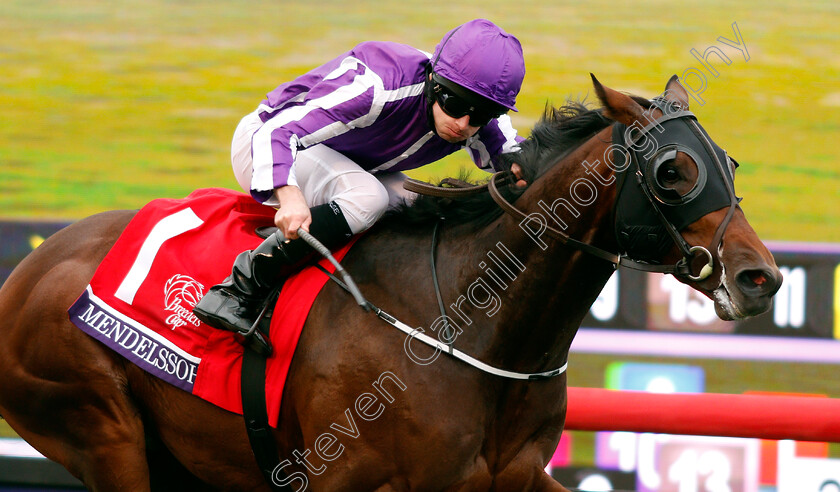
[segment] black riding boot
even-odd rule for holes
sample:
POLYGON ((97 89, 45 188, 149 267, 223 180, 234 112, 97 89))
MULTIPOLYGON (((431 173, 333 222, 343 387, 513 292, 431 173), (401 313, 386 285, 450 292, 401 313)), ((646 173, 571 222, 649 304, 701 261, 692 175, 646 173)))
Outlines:
MULTIPOLYGON (((253 250, 240 253, 234 261, 231 275, 224 282, 210 288, 193 309, 194 314, 202 321, 215 327, 242 333, 248 332, 256 320, 267 296, 279 280, 293 273, 315 252, 302 238, 286 242, 282 233, 278 230, 253 250)), ((328 248, 335 248, 351 237, 352 233, 341 210, 335 202, 311 208, 312 221, 309 229, 311 234, 328 248)))

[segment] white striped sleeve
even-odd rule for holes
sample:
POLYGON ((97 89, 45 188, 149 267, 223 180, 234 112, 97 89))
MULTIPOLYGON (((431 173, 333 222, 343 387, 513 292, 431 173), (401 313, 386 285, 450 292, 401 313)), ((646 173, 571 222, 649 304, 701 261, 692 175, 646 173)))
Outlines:
POLYGON ((302 104, 292 105, 278 112, 255 133, 252 142, 254 171, 251 186, 254 191, 267 191, 285 185, 292 167, 296 151, 301 147, 305 148, 346 132, 355 127, 366 126, 373 122, 381 109, 375 103, 375 93, 381 92, 382 80, 355 57, 347 57, 340 65, 309 91, 302 104))

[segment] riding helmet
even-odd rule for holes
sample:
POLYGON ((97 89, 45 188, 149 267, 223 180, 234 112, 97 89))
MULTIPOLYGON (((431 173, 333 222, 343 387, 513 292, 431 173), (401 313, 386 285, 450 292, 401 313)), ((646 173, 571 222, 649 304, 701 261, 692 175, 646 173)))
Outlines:
POLYGON ((437 46, 432 58, 432 71, 438 75, 475 93, 511 110, 516 111, 515 104, 525 73, 524 58, 520 42, 516 38, 488 20, 476 19, 461 25, 448 32, 437 46))

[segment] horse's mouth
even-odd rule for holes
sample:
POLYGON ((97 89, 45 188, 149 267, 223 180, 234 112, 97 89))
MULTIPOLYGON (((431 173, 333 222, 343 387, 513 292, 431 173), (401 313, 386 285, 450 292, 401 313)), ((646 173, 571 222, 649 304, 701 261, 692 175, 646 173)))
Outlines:
POLYGON ((714 306, 717 316, 721 319, 727 321, 731 321, 745 318, 748 317, 739 310, 731 295, 724 284, 720 284, 722 285, 712 292, 714 302, 714 306))
POLYGON ((738 290, 735 296, 732 295, 732 289, 724 274, 721 283, 719 287, 712 291, 712 296, 716 313, 720 319, 727 321, 739 320, 761 314, 769 310, 772 305, 772 295, 749 296, 738 290))

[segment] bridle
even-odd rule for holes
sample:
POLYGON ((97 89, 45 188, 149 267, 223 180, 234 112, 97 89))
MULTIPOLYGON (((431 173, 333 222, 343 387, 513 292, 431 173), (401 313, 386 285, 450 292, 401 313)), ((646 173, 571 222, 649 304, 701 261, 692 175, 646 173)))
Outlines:
MULTIPOLYGON (((534 233, 545 234, 567 246, 599 258, 614 264, 615 268, 622 266, 636 270, 677 275, 690 275, 689 266, 682 260, 672 265, 656 265, 633 260, 626 256, 610 252, 575 239, 560 230, 541 222, 542 228, 534 233)), ((521 223, 533 220, 533 215, 526 214, 518 209, 512 204, 500 193, 497 182, 501 179, 511 180, 506 172, 495 173, 487 185, 489 194, 502 210, 521 223)))
MULTIPOLYGON (((544 234, 567 246, 612 263, 615 268, 624 267, 640 271, 670 274, 691 281, 702 281, 711 275, 714 265, 714 258, 711 252, 717 250, 721 244, 722 238, 739 202, 734 192, 734 168, 737 164, 721 149, 714 144, 696 120, 694 114, 662 99, 655 99, 651 103, 663 112, 661 116, 628 138, 624 125, 617 123, 613 125, 613 144, 626 152, 614 151, 614 167, 622 170, 618 173, 620 186, 627 186, 630 168, 634 169, 634 181, 654 211, 659 223, 679 248, 683 256, 678 262, 668 265, 656 264, 633 259, 627 254, 613 253, 580 241, 540 220, 540 229, 534 233, 544 234), (674 203, 668 203, 652 187, 652 177, 648 175, 656 156, 663 152, 670 154, 675 149, 680 151, 691 150, 696 161, 703 154, 710 158, 697 162, 698 168, 705 167, 707 182, 712 180, 711 170, 718 177, 717 190, 716 202, 725 201, 729 208, 726 215, 718 227, 709 247, 689 244, 663 210, 664 207, 679 207, 692 200, 703 197, 702 189, 689 198, 679 199, 674 203), (684 138, 680 141, 666 143, 662 150, 647 158, 636 147, 641 139, 652 134, 653 129, 660 129, 663 139, 668 136, 661 128, 671 122, 680 122, 689 129, 694 141, 684 138), (698 253, 705 255, 707 261, 698 275, 692 275, 691 262, 698 253), (724 168, 721 157, 732 165, 728 171, 724 168), (630 162, 625 164, 628 155, 630 162), (676 111, 669 110, 676 107, 676 111)), ((534 220, 538 214, 527 214, 517 208, 499 191, 499 187, 510 185, 513 181, 510 171, 500 171, 492 176, 486 185, 457 188, 444 188, 409 179, 403 184, 407 190, 435 196, 460 197, 487 191, 500 208, 521 224, 534 220)), ((701 207, 702 214, 686 218, 689 223, 711 211, 701 207)), ((618 190, 615 207, 621 202, 622 189, 618 190)))
MULTIPOLYGON (((612 263, 616 269, 621 266, 647 272, 668 273, 692 281, 702 281, 711 275, 715 262, 709 248, 689 245, 679 231, 679 224, 692 222, 710 211, 719 209, 717 203, 725 199, 730 207, 716 231, 710 247, 713 251, 721 245, 722 238, 738 204, 733 185, 735 163, 708 138, 692 113, 679 107, 674 113, 665 111, 671 107, 663 100, 653 102, 664 114, 629 138, 619 122, 613 126, 613 142, 626 151, 613 153, 631 161, 619 171, 619 188, 615 202, 617 207, 625 190, 638 190, 655 210, 655 215, 684 255, 673 265, 660 265, 635 260, 626 255, 613 253, 575 239, 541 220, 539 233, 547 235, 567 246, 612 263), (699 169, 704 165, 704 179, 697 182, 692 190, 684 195, 669 193, 668 189, 657 185, 651 173, 664 159, 675 158, 677 150, 691 153, 699 169), (651 157, 640 156, 635 144, 654 129, 679 122, 689 129, 692 138, 682 135, 672 141, 668 140, 659 152, 654 152, 651 157), (711 188, 713 201, 691 207, 690 213, 665 209, 666 206, 683 207, 695 200, 709 194, 708 183, 716 183, 711 188), (696 277, 691 271, 691 261, 697 252, 705 254, 707 262, 696 277), (628 169, 634 165, 636 189, 627 185, 628 169), (722 161, 732 164, 729 174, 723 166, 722 161), (712 181, 712 170, 721 179, 712 181), (674 225, 675 217, 682 221, 674 225), (702 159, 704 152, 709 159, 702 159)), ((332 262, 344 281, 321 268, 329 277, 354 296, 359 305, 406 334, 405 349, 410 351, 409 341, 415 339, 487 373, 516 380, 543 380, 565 373, 568 361, 558 368, 536 373, 522 373, 501 369, 484 363, 453 347, 454 337, 446 343, 423 334, 421 329, 411 327, 366 300, 350 277, 325 247, 303 230, 298 230, 301 237, 332 262)), ((507 186, 514 182, 513 175, 509 170, 495 173, 486 185, 445 188, 410 179, 404 181, 404 189, 418 193, 443 197, 458 197, 487 192, 503 211, 516 219, 521 224, 534 219, 534 214, 527 214, 514 206, 499 192, 499 185, 507 186)), ((436 274, 436 250, 440 220, 433 231, 430 261, 434 287, 442 319, 447 318, 436 274)), ((447 330, 447 325, 439 330, 447 330)))
MULTIPOLYGON (((738 164, 728 157, 727 153, 715 144, 697 121, 695 115, 674 102, 659 97, 651 101, 652 107, 660 110, 662 115, 637 132, 619 123, 613 126, 613 143, 626 152, 613 151, 613 165, 618 169, 625 168, 618 176, 618 191, 614 207, 617 231, 626 225, 622 221, 634 213, 618 212, 621 206, 634 201, 631 195, 640 191, 654 212, 659 224, 681 251, 683 257, 674 265, 674 275, 692 281, 702 281, 711 275, 714 265, 712 252, 720 249, 723 236, 740 201, 734 193, 734 171, 738 164), (684 153, 696 162, 698 173, 697 180, 692 190, 683 195, 658 183, 656 173, 658 167, 668 160, 675 159, 678 151, 684 153), (718 226, 709 247, 689 244, 679 231, 706 214, 727 206, 726 214, 718 226), (697 276, 691 274, 691 262, 697 253, 704 254, 707 261, 697 276), (643 154, 638 145, 643 138, 656 144, 655 150, 643 154), (631 170, 636 183, 628 182, 631 170), (655 128, 660 134, 652 134, 655 128), (625 166, 628 155, 630 163, 625 166)), ((622 244, 623 234, 616 234, 620 244, 631 256, 634 251, 626 244, 622 244)))

